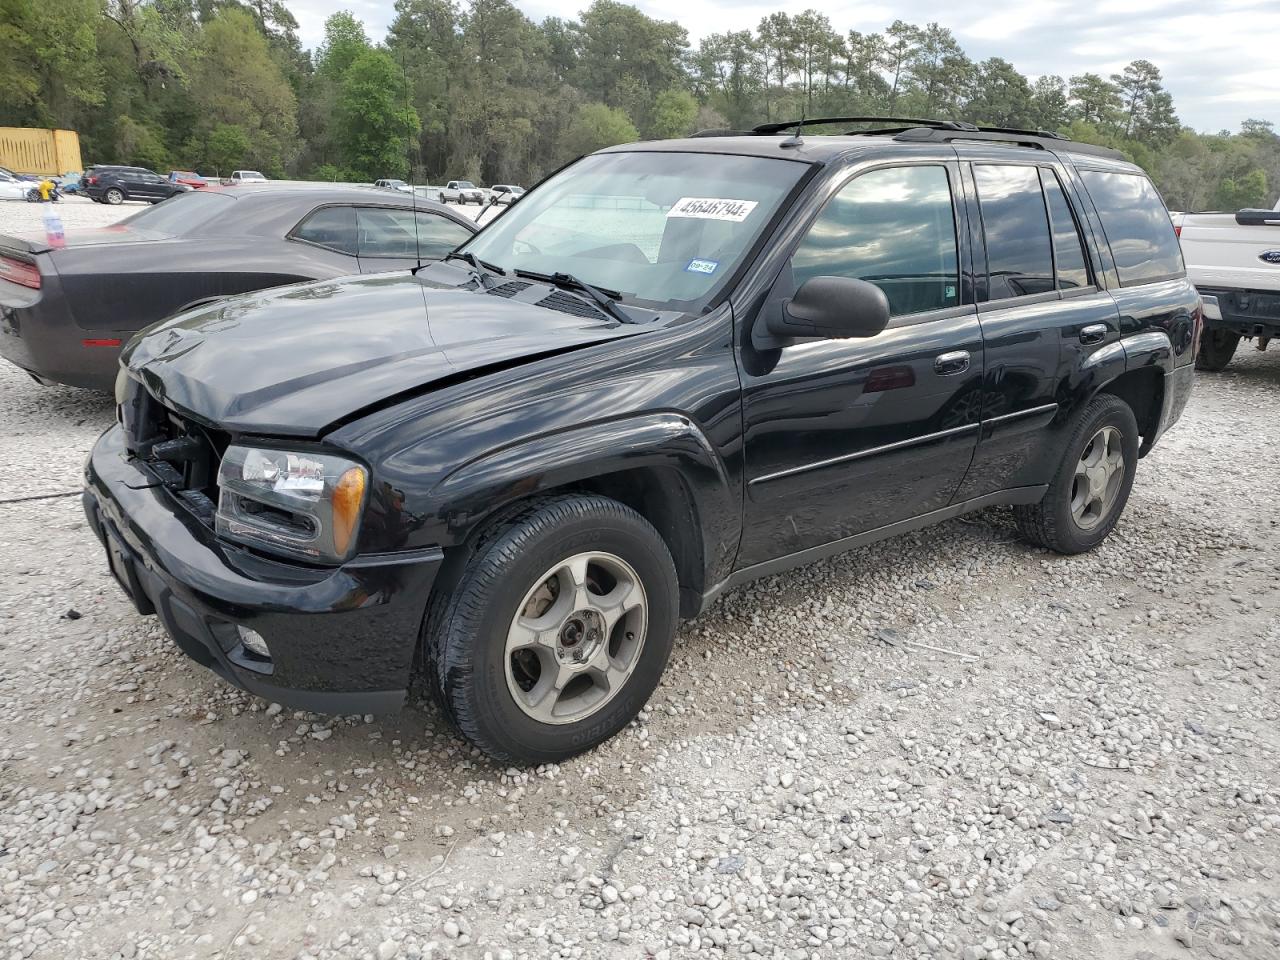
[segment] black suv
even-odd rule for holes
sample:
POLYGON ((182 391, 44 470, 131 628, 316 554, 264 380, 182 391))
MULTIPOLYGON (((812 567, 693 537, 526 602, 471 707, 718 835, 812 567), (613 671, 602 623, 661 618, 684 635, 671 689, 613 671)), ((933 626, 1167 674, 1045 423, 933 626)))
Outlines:
POLYGON ((400 274, 323 281, 233 298, 152 327, 127 347, 117 388, 121 421, 100 438, 88 462, 85 507, 117 577, 142 613, 157 613, 182 650, 232 683, 279 702, 343 714, 398 709, 417 663, 446 714, 470 740, 501 760, 554 762, 609 738, 637 714, 661 678, 679 619, 696 617, 721 591, 771 573, 994 504, 1012 505, 1026 539, 1067 554, 1091 549, 1110 533, 1127 501, 1138 460, 1179 417, 1190 395, 1201 302, 1185 275, 1170 217, 1145 174, 1106 151, 1035 133, 984 130, 953 122, 907 123, 841 136, 787 135, 787 128, 607 148, 554 175, 443 262, 400 274))
POLYGON ((95 165, 86 170, 82 178, 85 193, 96 202, 117 205, 127 200, 135 200, 155 203, 191 189, 185 185, 174 182, 146 168, 114 165, 95 165))

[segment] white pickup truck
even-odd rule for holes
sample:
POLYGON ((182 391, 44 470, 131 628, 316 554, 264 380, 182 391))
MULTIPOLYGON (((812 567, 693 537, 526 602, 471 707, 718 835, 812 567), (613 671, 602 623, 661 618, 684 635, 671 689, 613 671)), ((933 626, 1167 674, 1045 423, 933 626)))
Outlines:
POLYGON ((1220 371, 1228 365, 1242 337, 1256 340, 1257 348, 1264 351, 1272 338, 1280 338, 1280 201, 1274 210, 1247 209, 1234 213, 1186 213, 1173 216, 1190 278, 1205 299, 1205 322, 1196 364, 1201 370, 1220 371))

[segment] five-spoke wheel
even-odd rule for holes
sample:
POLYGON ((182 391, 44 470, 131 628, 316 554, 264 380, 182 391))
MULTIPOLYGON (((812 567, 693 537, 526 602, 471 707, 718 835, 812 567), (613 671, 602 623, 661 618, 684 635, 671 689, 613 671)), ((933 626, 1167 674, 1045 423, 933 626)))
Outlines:
POLYGON ((558 762, 610 738, 636 716, 659 682, 670 653, 679 612, 678 584, 671 553, 653 526, 631 508, 601 495, 573 494, 535 500, 485 527, 448 584, 436 587, 424 630, 424 656, 430 685, 447 714, 470 741, 501 761, 558 762))
POLYGON ((521 602, 507 632, 506 678, 509 691, 522 711, 542 723, 569 723, 594 713, 623 687, 637 664, 644 645, 648 611, 644 587, 634 569, 620 557, 604 552, 584 552, 565 559, 540 576, 521 602))

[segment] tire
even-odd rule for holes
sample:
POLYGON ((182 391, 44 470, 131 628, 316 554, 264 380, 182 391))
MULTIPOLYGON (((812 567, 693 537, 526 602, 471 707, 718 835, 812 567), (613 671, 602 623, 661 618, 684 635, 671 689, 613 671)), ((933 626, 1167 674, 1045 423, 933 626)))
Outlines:
POLYGON ((1112 532, 1127 502, 1136 472, 1139 444, 1139 431, 1132 409, 1117 396, 1105 393, 1097 396, 1081 411, 1070 434, 1061 463, 1044 497, 1038 504, 1015 506, 1015 518, 1020 535, 1028 541, 1063 554, 1077 554, 1093 549, 1112 532), (1096 460, 1100 452, 1103 460, 1080 475, 1085 460, 1096 460), (1117 467, 1114 461, 1114 452, 1123 458, 1117 467))
POLYGON ((423 625, 423 657, 428 683, 446 715, 467 740, 500 762, 534 764, 559 762, 591 748, 613 736, 635 717, 657 686, 669 657, 678 620, 678 583, 669 550, 654 528, 634 510, 602 496, 574 495, 532 501, 483 531, 449 589, 437 589, 423 625), (592 605, 607 594, 617 612, 602 618, 592 605))
POLYGON ((114 187, 107 189, 104 193, 103 202, 112 205, 119 205, 126 199, 122 190, 114 187))
POLYGON ((1205 328, 1201 335, 1200 345, 1195 362, 1195 369, 1210 372, 1220 372, 1230 363, 1241 338, 1240 334, 1225 330, 1205 328))

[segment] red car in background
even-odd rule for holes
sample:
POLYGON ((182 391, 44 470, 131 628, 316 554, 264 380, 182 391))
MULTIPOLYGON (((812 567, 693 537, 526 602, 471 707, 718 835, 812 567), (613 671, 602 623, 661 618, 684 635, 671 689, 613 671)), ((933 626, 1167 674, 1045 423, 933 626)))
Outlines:
POLYGON ((169 177, 170 182, 181 184, 197 189, 207 186, 208 182, 205 178, 193 171, 181 171, 175 170, 170 172, 169 177))

